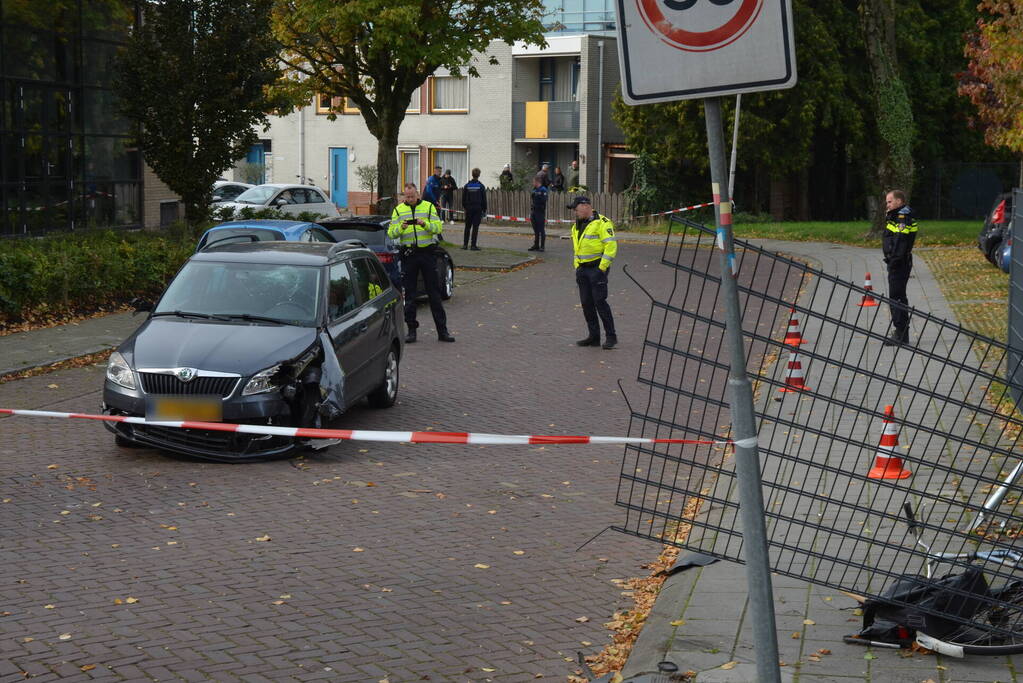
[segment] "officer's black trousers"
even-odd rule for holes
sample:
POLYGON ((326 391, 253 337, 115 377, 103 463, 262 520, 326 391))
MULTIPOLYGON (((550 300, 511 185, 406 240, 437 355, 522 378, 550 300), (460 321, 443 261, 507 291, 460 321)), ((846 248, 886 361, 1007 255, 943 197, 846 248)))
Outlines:
POLYGON ((912 255, 907 255, 905 259, 888 265, 888 296, 892 301, 890 308, 893 327, 901 332, 908 331, 909 321, 907 286, 912 267, 912 255))
POLYGON ((425 248, 406 251, 402 257, 403 283, 405 295, 404 314, 406 325, 410 332, 418 328, 416 305, 418 279, 421 271, 433 318, 439 335, 447 333, 446 314, 443 307, 437 269, 437 253, 435 249, 425 248))
POLYGON ((531 212, 530 220, 534 234, 534 246, 544 248, 546 235, 545 230, 546 219, 545 214, 541 213, 531 212))
POLYGON ((465 225, 463 239, 463 249, 471 246, 477 246, 478 233, 483 214, 482 209, 467 209, 465 212, 465 225))
POLYGON ((613 315, 607 302, 608 292, 608 275, 598 267, 592 267, 577 267, 576 272, 576 279, 580 295, 580 299, 590 338, 595 339, 600 339, 600 321, 604 325, 605 337, 616 337, 613 315))

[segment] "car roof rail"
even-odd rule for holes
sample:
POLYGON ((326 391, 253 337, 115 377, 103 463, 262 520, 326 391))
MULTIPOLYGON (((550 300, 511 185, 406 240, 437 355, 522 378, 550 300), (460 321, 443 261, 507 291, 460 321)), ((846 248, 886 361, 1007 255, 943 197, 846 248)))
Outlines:
POLYGON ((355 247, 367 248, 366 243, 361 240, 355 239, 349 239, 335 244, 330 248, 329 255, 332 256, 344 249, 355 247))

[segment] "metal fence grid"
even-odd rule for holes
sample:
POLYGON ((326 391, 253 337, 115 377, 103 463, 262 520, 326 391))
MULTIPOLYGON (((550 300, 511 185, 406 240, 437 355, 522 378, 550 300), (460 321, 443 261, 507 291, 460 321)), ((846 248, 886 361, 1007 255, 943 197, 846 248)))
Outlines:
MULTIPOLYGON (((1003 502, 981 518, 984 502, 1020 460, 1017 448, 1023 422, 1011 409, 1005 382, 1007 346, 924 312, 911 310, 912 347, 883 347, 889 328, 889 300, 873 292, 877 306, 862 306, 867 290, 794 260, 736 239, 739 291, 748 372, 754 388, 766 516, 772 568, 776 573, 874 597, 897 576, 922 573, 926 556, 908 532, 903 504, 911 503, 934 552, 964 552, 978 546, 1013 548, 1022 527, 1019 484, 1006 485, 1003 502), (903 479, 869 478, 880 453, 898 455, 911 475, 903 479), (879 451, 887 404, 893 406, 899 444, 893 451, 879 451), (804 344, 785 344, 791 318, 798 320, 804 344), (802 368, 806 389, 795 388, 795 360, 802 368)), ((630 436, 696 438, 729 437, 728 360, 719 287, 719 257, 712 229, 675 217, 660 263, 675 270, 674 288, 662 297, 653 295, 638 379, 647 395, 631 407, 630 436)), ((618 531, 735 561, 742 561, 742 537, 732 453, 727 447, 629 446, 625 451, 616 503, 627 511, 618 531)), ((992 585, 1013 580, 1012 568, 985 565, 984 571, 992 585)), ((962 571, 965 561, 943 563, 938 573, 962 571)))

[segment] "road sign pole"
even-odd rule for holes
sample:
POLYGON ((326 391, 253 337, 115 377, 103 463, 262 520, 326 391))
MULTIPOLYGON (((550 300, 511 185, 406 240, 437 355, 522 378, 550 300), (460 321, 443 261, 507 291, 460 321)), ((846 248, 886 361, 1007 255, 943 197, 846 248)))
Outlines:
POLYGON ((729 395, 731 414, 743 540, 742 547, 745 561, 756 655, 757 680, 763 683, 781 683, 768 549, 752 387, 747 374, 741 322, 741 315, 734 269, 735 259, 726 158, 720 98, 704 98, 709 157, 717 227, 717 241, 721 254, 721 292, 726 314, 726 340, 730 350, 729 395))

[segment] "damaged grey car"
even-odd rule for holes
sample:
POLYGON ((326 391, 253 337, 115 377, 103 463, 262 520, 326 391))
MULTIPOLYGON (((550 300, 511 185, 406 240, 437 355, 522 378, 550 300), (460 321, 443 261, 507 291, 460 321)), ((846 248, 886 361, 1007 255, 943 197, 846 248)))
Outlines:
MULTIPOLYGON (((214 247, 191 256, 156 303, 138 302, 136 309, 150 313, 146 321, 109 357, 103 395, 105 414, 143 416, 152 421, 220 421, 243 424, 307 427, 326 426, 356 402, 366 399, 372 407, 385 408, 395 404, 404 337, 401 296, 371 250, 354 244, 254 242, 214 247)), ((309 444, 307 439, 123 423, 105 423, 120 447, 147 446, 207 459, 234 461, 287 456, 309 444)))

